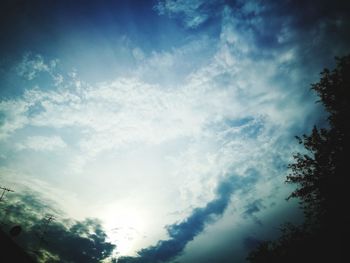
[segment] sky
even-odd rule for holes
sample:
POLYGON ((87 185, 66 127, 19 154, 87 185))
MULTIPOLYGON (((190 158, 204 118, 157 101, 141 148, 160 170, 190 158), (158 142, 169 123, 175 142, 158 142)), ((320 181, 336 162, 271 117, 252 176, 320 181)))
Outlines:
POLYGON ((211 262, 244 262, 248 252, 261 241, 277 237, 280 223, 288 221, 297 223, 303 220, 296 200, 285 201, 294 187, 284 183, 293 154, 302 150, 295 139, 296 135, 308 133, 314 125, 326 127, 326 115, 309 85, 318 81, 320 72, 326 67, 334 67, 334 57, 349 54, 350 44, 349 4, 344 1, 292 1, 226 0, 76 1, 60 0, 4 1, 0 6, 0 186, 12 188, 16 193, 8 193, 1 205, 3 211, 9 211, 3 222, 16 222, 25 226, 23 236, 18 242, 27 247, 35 245, 32 237, 48 213, 56 216, 45 237, 50 241, 41 250, 41 258, 59 262, 141 262, 170 262, 174 263, 211 262), (69 242, 71 250, 64 249, 69 242))

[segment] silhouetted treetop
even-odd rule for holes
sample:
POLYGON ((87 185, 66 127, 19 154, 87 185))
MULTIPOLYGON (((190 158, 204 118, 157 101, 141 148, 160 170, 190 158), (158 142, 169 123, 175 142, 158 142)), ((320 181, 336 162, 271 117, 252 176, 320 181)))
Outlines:
POLYGON ((319 82, 312 85, 312 89, 316 91, 320 98, 320 102, 324 105, 329 114, 328 118, 329 124, 329 129, 314 127, 310 135, 305 135, 297 138, 301 144, 305 147, 306 153, 298 153, 294 155, 295 162, 289 165, 291 169, 291 173, 287 178, 287 182, 297 184, 298 188, 289 197, 299 197, 303 208, 308 219, 315 217, 321 221, 330 219, 335 217, 331 213, 338 212, 342 212, 341 208, 344 203, 346 189, 344 189, 346 176, 345 173, 347 167, 345 146, 349 143, 349 132, 346 123, 349 119, 350 61, 350 56, 346 56, 342 58, 337 58, 337 67, 332 71, 325 69, 321 74, 321 78, 319 82))
POLYGON ((247 259, 252 262, 350 262, 345 259, 349 257, 345 252, 347 251, 345 239, 349 236, 350 214, 347 210, 348 204, 348 189, 347 178, 350 167, 349 157, 349 129, 347 123, 350 119, 349 111, 350 71, 350 55, 337 59, 337 67, 332 71, 326 69, 322 71, 320 82, 311 85, 320 98, 319 102, 323 104, 329 115, 327 119, 329 126, 325 128, 318 128, 314 126, 310 135, 297 136, 298 142, 304 146, 304 151, 294 154, 294 162, 289 165, 291 172, 287 177, 286 182, 298 185, 288 198, 298 198, 305 215, 305 222, 298 227, 287 223, 282 229, 282 235, 277 241, 265 241, 258 248, 251 252, 247 259))
POLYGON ((329 119, 330 124, 334 128, 341 129, 345 129, 346 122, 349 120, 349 103, 350 81, 350 55, 340 58, 336 58, 337 63, 337 67, 332 71, 325 69, 321 74, 321 78, 319 82, 312 85, 312 89, 316 91, 321 100, 320 100, 330 114, 329 119))

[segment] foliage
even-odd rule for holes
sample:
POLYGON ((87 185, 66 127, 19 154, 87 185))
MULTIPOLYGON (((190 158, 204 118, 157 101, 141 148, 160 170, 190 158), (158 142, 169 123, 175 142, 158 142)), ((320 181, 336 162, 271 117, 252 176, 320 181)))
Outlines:
POLYGON ((278 240, 261 243, 259 247, 246 258, 251 262, 314 262, 328 260, 335 262, 335 258, 342 259, 344 250, 342 240, 349 232, 349 225, 350 221, 349 214, 346 209, 347 205, 347 188, 346 179, 348 166, 347 161, 349 154, 349 129, 346 124, 350 119, 349 109, 350 73, 350 55, 337 59, 337 67, 332 71, 326 69, 322 72, 320 81, 312 85, 312 89, 316 92, 329 115, 328 120, 329 127, 319 129, 315 126, 310 134, 295 138, 305 147, 305 153, 295 153, 293 163, 289 165, 291 172, 287 177, 286 182, 297 185, 297 189, 287 198, 298 198, 305 215, 305 222, 302 226, 285 225, 282 229, 282 235, 278 240))

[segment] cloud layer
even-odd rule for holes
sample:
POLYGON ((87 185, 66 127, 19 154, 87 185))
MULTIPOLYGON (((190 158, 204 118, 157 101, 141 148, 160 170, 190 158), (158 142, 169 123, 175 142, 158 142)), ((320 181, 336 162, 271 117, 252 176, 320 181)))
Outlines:
POLYGON ((139 257, 129 257, 121 258, 117 261, 122 263, 133 262, 147 263, 154 262, 165 262, 170 260, 181 254, 188 242, 192 241, 194 238, 202 232, 207 224, 215 222, 225 211, 230 201, 232 194, 238 191, 243 191, 252 187, 252 184, 256 182, 257 178, 257 173, 255 172, 244 176, 230 176, 224 179, 224 181, 220 182, 216 190, 215 199, 206 204, 205 207, 202 207, 194 209, 189 216, 180 222, 166 227, 169 238, 168 240, 162 240, 158 242, 156 246, 152 246, 144 249, 138 252, 139 257))
POLYGON ((28 190, 19 194, 14 194, 10 195, 6 203, 2 205, 1 214, 2 218, 3 230, 7 230, 15 225, 20 225, 22 228, 22 233, 16 238, 16 242, 24 248, 24 250, 39 262, 98 262, 111 256, 115 246, 107 241, 107 236, 100 223, 97 219, 86 219, 82 221, 78 221, 62 217, 62 211, 57 210, 52 203, 45 202, 40 194, 28 190), (54 221, 48 222, 45 215, 54 215, 54 221), (39 241, 41 237, 45 241, 39 241))
MULTIPOLYGON (((19 38, 31 33, 27 49, 38 50, 40 54, 29 52, 20 45, 11 47, 19 52, 22 60, 0 61, 0 76, 8 95, 0 100, 0 176, 3 181, 16 185, 15 179, 8 179, 15 173, 19 179, 37 190, 37 182, 46 183, 45 192, 52 194, 58 189, 70 194, 65 198, 65 209, 78 218, 99 217, 108 229, 119 229, 112 239, 123 244, 115 249, 119 254, 136 256, 120 258, 121 262, 191 261, 191 254, 196 255, 196 244, 202 244, 206 229, 226 227, 232 236, 239 231, 225 225, 228 220, 235 226, 243 222, 250 222, 254 229, 264 229, 273 219, 267 219, 285 205, 284 200, 290 190, 282 184, 287 171, 286 166, 297 147, 293 140, 294 136, 308 131, 315 124, 323 125, 324 113, 307 87, 318 78, 318 72, 333 61, 333 56, 349 52, 349 21, 346 11, 350 5, 344 1, 322 2, 302 1, 213 1, 161 0, 152 7, 130 1, 126 3, 107 1, 100 6, 92 2, 81 7, 73 2, 67 11, 64 0, 56 4, 57 14, 40 1, 39 8, 28 7, 28 13, 11 18, 19 38), (36 20, 32 24, 35 30, 25 30, 19 25, 33 17, 40 17, 49 28, 41 28, 36 20), (117 234, 131 228, 139 234, 137 238, 120 238, 117 234), (46 42, 36 46, 47 34, 46 42), (79 9, 79 19, 72 13, 79 9), (41 16, 39 10, 47 10, 41 16), (128 250, 117 250, 125 246, 128 250)), ((54 250, 47 250, 53 258, 61 254, 67 261, 82 260, 83 255, 64 249, 64 241, 76 246, 93 260, 100 259, 112 251, 98 221, 71 221, 68 227, 58 224, 51 229, 60 237, 54 250), (94 244, 103 244, 98 252, 92 249, 94 244)), ((236 247, 252 248, 260 238, 253 234, 237 234, 236 247)), ((6 51, 11 43, 1 43, 6 51)), ((217 230, 212 236, 220 237, 217 230)))

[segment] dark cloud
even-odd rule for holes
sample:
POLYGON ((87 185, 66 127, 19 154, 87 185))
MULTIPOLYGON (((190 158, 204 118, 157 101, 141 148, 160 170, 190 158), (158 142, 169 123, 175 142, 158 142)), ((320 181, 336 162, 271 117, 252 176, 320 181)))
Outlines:
POLYGON ((61 219, 60 214, 62 212, 54 208, 54 204, 43 200, 37 193, 31 192, 23 192, 23 193, 9 195, 9 199, 3 204, 0 210, 3 228, 8 231, 13 225, 21 225, 23 230, 20 236, 16 238, 16 242, 24 248, 29 253, 40 261, 47 262, 76 262, 97 263, 111 255, 116 246, 106 241, 107 236, 98 220, 94 219, 86 219, 83 221, 77 221, 69 219, 61 219), (45 223, 45 214, 55 215, 56 219, 46 226, 45 223), (39 238, 45 230, 44 238, 46 242, 39 242, 39 238))
POLYGON ((249 215, 249 216, 254 214, 260 211, 260 206, 261 200, 258 200, 254 201, 255 202, 249 204, 245 207, 246 209, 243 214, 245 215, 249 215))
POLYGON ((99 221, 92 219, 87 219, 83 221, 74 223, 71 227, 67 228, 63 224, 57 223, 53 223, 47 231, 48 240, 48 244, 43 247, 53 253, 59 256, 61 261, 66 262, 99 262, 111 255, 111 253, 115 247, 114 245, 106 241, 107 237, 100 224, 99 221))
POLYGON ((263 200, 262 199, 258 199, 253 202, 245 206, 245 209, 243 213, 243 217, 253 219, 254 222, 261 226, 263 225, 263 224, 259 218, 255 215, 263 209, 266 208, 263 204, 263 200))
POLYGON ((170 238, 167 240, 162 240, 157 243, 157 245, 149 247, 138 252, 139 257, 125 257, 118 260, 119 263, 131 263, 135 262, 140 263, 153 263, 167 261, 172 259, 181 254, 188 242, 192 241, 196 236, 202 232, 207 224, 213 222, 224 213, 229 203, 232 194, 238 191, 246 191, 252 187, 253 183, 255 183, 258 177, 257 171, 250 169, 246 177, 238 176, 231 176, 220 182, 216 190, 216 198, 204 207, 194 209, 191 215, 181 222, 166 227, 168 234, 170 238))
MULTIPOLYGON (((232 19, 224 19, 222 23, 233 22, 236 31, 254 44, 256 48, 249 54, 254 60, 275 58, 277 52, 296 47, 299 61, 298 66, 308 67, 310 72, 315 73, 315 67, 322 65, 329 65, 333 60, 334 56, 340 56, 349 52, 350 36, 350 21, 349 17, 350 7, 350 2, 345 0, 328 1, 324 0, 315 2, 310 0, 290 1, 286 0, 280 1, 269 0, 265 1, 255 0, 244 1, 240 0, 229 1, 216 0, 208 2, 204 0, 194 1, 159 1, 156 7, 160 14, 166 14, 171 18, 182 20, 187 25, 201 26, 207 22, 214 24, 220 23, 220 19, 213 19, 229 14, 223 10, 228 6, 231 10, 230 15, 232 19)), ((316 68, 317 73, 321 70, 316 68)))
MULTIPOLYGON (((243 31, 250 31, 256 45, 259 48, 258 53, 263 54, 264 49, 275 51, 292 47, 297 47, 301 60, 304 56, 304 62, 308 63, 312 62, 320 66, 323 61, 318 61, 320 58, 330 60, 335 55, 341 55, 341 53, 349 51, 348 45, 350 41, 349 30, 350 21, 348 14, 350 10, 350 5, 349 1, 335 0, 337 1, 319 1, 316 3, 313 1, 250 1, 248 3, 240 2, 242 3, 232 5, 233 11, 232 13, 233 17, 238 18, 238 27, 243 31), (322 57, 314 57, 317 54, 322 57), (312 55, 312 60, 309 59, 312 55)), ((256 56, 260 54, 253 54, 256 56)))

